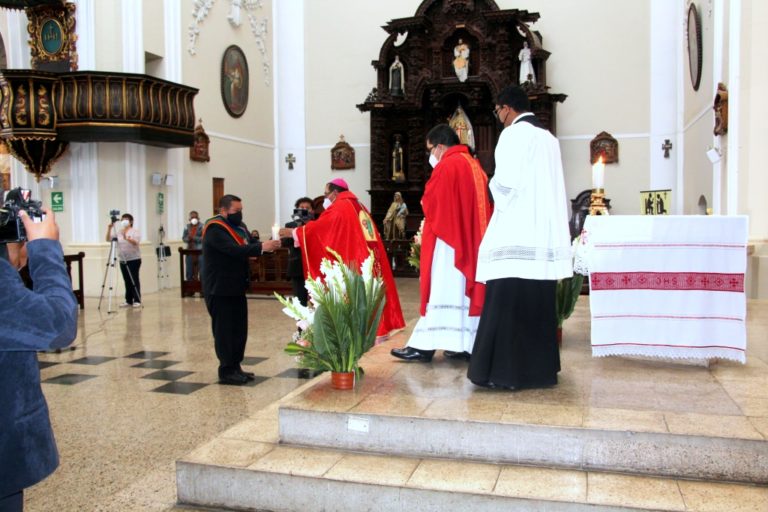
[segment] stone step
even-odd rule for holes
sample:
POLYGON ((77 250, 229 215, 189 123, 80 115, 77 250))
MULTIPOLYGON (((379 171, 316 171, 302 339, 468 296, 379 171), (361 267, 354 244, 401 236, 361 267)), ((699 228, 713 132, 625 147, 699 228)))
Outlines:
POLYGON ((470 399, 428 398, 388 392, 387 387, 397 380, 388 374, 368 376, 356 391, 341 392, 330 390, 326 375, 319 377, 314 385, 281 402, 279 409, 279 439, 281 443, 412 457, 428 457, 605 471, 693 479, 768 484, 768 442, 745 417, 611 409, 532 402, 520 403, 521 395, 505 393, 474 393, 470 399))
POLYGON ((274 407, 236 426, 177 462, 177 495, 180 504, 238 510, 299 511, 314 510, 421 511, 471 510, 475 512, 520 511, 705 511, 768 510, 768 488, 744 484, 704 482, 579 470, 548 468, 414 457, 389 456, 277 444, 277 413, 274 407))

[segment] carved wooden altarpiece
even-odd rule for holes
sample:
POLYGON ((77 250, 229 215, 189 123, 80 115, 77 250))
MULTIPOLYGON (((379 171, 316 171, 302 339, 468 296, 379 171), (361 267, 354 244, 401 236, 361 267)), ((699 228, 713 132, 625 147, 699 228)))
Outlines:
POLYGON ((363 112, 371 112, 371 212, 380 229, 394 191, 400 191, 411 211, 405 229, 409 237, 415 233, 423 216, 420 200, 431 171, 425 151, 425 135, 435 124, 447 122, 460 106, 472 124, 476 154, 486 172, 492 177, 495 168, 494 151, 500 130, 493 115, 495 98, 503 88, 518 83, 520 62, 517 57, 525 41, 530 46, 537 84, 526 84, 533 111, 551 132, 555 133, 555 106, 566 99, 566 94, 550 93, 547 84, 546 63, 550 53, 543 48, 541 35, 529 27, 539 19, 539 14, 520 9, 500 10, 494 0, 423 0, 413 17, 390 20, 383 28, 389 35, 372 65, 377 73, 376 85, 363 103, 356 106, 363 112), (392 179, 391 156, 396 133, 400 136, 404 157, 404 173, 407 178, 403 183, 392 179), (397 55, 402 63, 405 75, 402 95, 391 95, 389 70, 397 55), (467 80, 460 81, 454 68, 455 50, 460 40, 469 47, 467 80))

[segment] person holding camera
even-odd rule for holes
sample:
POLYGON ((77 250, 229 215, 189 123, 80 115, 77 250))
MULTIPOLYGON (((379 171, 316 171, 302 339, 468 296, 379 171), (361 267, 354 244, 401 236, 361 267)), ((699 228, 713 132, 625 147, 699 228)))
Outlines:
POLYGON ((36 224, 23 209, 19 214, 26 232, 29 267, 34 284, 33 290, 26 289, 16 269, 5 259, 0 258, 0 288, 2 295, 0 302, 0 316, 3 320, 3 327, 0 332, 0 511, 23 511, 23 490, 43 480, 57 468, 59 459, 47 406, 41 387, 37 351, 66 347, 76 338, 77 330, 78 304, 71 290, 71 282, 67 273, 54 215, 50 210, 44 209, 45 218, 36 224))
MULTIPOLYGON (((281 238, 282 246, 289 248, 289 254, 287 266, 287 277, 291 280, 293 295, 298 298, 300 302, 303 306, 307 306, 308 300, 308 293, 305 284, 305 275, 302 260, 301 248, 295 246, 292 238, 281 238)), ((308 197, 301 197, 295 203, 295 208, 292 217, 292 221, 285 224, 285 228, 297 228, 314 219, 312 204, 312 199, 308 197)))
POLYGON ((253 373, 241 369, 248 333, 248 311, 246 293, 249 287, 250 270, 249 258, 280 248, 280 240, 253 241, 242 220, 242 200, 238 197, 227 193, 219 201, 219 214, 208 220, 203 229, 203 261, 202 278, 203 292, 207 309, 210 314, 216 355, 219 361, 218 375, 220 384, 243 385, 255 378, 253 373))
POLYGON ((139 273, 141 263, 140 234, 139 230, 133 227, 134 218, 130 213, 124 213, 118 224, 116 216, 112 217, 106 235, 106 241, 110 242, 117 240, 117 252, 125 287, 125 302, 119 307, 128 307, 141 308, 141 299, 139 273))

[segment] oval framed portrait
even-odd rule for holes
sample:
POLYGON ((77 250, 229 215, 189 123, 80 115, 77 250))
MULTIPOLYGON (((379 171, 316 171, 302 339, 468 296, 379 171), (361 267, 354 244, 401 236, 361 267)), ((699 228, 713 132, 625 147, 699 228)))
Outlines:
POLYGON ((695 4, 691 3, 688 10, 687 23, 687 39, 688 45, 689 67, 692 85, 694 90, 698 90, 700 84, 702 72, 702 43, 701 20, 695 4))
POLYGON ((237 118, 243 115, 247 107, 249 92, 249 75, 247 61, 243 51, 236 45, 231 45, 225 51, 222 58, 221 69, 221 95, 226 110, 230 116, 237 118))

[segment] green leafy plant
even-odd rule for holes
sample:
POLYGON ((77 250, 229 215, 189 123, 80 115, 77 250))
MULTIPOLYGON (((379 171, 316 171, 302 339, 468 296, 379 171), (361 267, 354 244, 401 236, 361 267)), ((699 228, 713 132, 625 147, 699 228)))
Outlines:
POLYGON ((285 306, 283 312, 296 320, 301 332, 296 334, 284 349, 287 354, 295 356, 300 367, 321 371, 328 370, 335 372, 355 372, 358 377, 363 373, 358 363, 360 359, 374 344, 386 299, 382 277, 374 276, 373 266, 374 260, 372 253, 362 264, 359 272, 345 264, 338 253, 328 248, 335 258, 333 262, 323 258, 320 271, 324 278, 308 279, 306 285, 310 296, 311 306, 303 307, 296 298, 289 300, 276 293, 277 299, 285 306))
POLYGON ((413 267, 417 270, 421 269, 420 268, 420 260, 421 242, 424 224, 424 220, 422 220, 419 229, 417 233, 413 238, 413 240, 410 246, 409 254, 407 260, 409 265, 413 267))
POLYGON ((557 282, 556 291, 556 305, 557 327, 562 328, 563 323, 573 312, 582 288, 584 276, 580 274, 574 273, 572 277, 562 279, 557 282))

